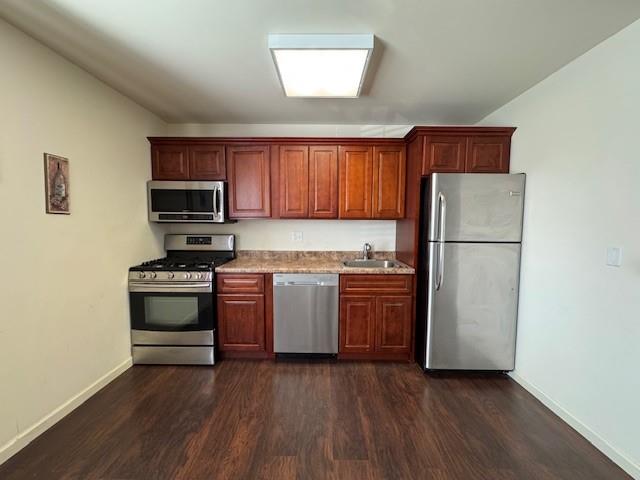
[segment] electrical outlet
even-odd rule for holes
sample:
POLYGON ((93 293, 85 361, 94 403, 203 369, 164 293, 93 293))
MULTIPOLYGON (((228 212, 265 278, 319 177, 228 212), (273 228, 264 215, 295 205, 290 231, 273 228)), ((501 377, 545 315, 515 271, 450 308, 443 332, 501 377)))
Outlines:
POLYGON ((303 232, 299 231, 295 231, 291 233, 291 237, 292 241, 297 242, 302 242, 303 240, 303 232))
POLYGON ((609 266, 613 266, 620 267, 622 260, 622 249, 619 247, 607 247, 607 251, 606 264, 609 266))

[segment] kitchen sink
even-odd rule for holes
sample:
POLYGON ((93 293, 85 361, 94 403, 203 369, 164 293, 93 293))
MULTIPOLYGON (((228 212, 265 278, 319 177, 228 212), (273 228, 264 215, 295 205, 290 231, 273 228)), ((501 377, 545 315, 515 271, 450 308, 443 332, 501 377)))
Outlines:
POLYGON ((393 268, 400 267, 398 263, 392 260, 380 260, 370 259, 366 260, 362 259, 354 260, 343 261, 343 263, 346 267, 359 268, 393 268))

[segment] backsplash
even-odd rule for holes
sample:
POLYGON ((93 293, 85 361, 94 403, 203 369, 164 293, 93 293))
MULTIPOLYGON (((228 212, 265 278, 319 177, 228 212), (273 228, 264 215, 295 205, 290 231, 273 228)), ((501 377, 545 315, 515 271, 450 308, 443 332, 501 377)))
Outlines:
POLYGON ((236 233, 236 250, 273 250, 298 251, 305 250, 328 251, 354 251, 361 250, 364 243, 370 243, 375 251, 395 251, 396 221, 390 220, 270 220, 241 220, 233 224, 168 224, 159 226, 167 233, 236 233))

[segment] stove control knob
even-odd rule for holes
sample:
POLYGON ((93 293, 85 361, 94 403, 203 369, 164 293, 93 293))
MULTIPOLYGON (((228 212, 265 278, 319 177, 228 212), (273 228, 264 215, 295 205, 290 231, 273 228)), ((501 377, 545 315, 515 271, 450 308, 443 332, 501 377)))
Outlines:
POLYGON ((202 278, 202 274, 200 273, 196 273, 195 276, 196 279, 200 279, 202 278))
POLYGON ((139 276, 140 279, 144 279, 146 276, 145 272, 139 272, 138 276, 139 276))
POLYGON ((149 274, 150 278, 155 279, 157 276, 156 272, 150 272, 149 274))
POLYGON ((169 279, 173 279, 174 277, 174 273, 172 272, 168 272, 167 274, 167 278, 169 279))
POLYGON ((189 272, 185 272, 184 276, 185 276, 186 279, 190 279, 191 277, 191 273, 189 272))

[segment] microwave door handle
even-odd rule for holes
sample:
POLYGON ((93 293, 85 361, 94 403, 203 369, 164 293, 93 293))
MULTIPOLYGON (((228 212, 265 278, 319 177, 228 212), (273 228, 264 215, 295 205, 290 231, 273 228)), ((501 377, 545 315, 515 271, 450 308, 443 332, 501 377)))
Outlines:
POLYGON ((218 202, 218 198, 219 186, 218 187, 217 185, 213 187, 213 210, 214 218, 218 219, 217 218, 219 214, 218 202))

